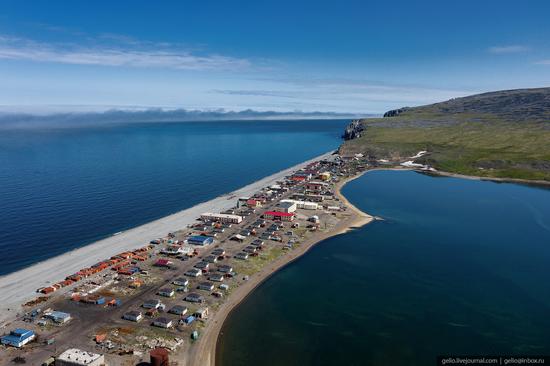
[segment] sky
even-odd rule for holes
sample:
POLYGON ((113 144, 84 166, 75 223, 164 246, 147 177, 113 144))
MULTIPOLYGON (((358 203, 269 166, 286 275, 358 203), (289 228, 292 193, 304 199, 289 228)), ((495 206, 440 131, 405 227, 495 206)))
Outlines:
POLYGON ((41 114, 63 111, 99 111, 113 109, 181 108, 202 110, 315 111, 365 114, 380 113, 393 108, 420 105, 492 90, 550 86, 550 1, 469 0, 367 1, 340 0, 214 1, 76 1, 1 0, 0 8, 0 110, 41 114))

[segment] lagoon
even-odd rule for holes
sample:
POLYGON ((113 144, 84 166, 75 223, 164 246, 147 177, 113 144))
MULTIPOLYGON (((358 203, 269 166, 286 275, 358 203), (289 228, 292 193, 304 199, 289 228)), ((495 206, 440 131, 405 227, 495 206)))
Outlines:
POLYGON ((453 178, 432 177, 409 171, 372 171, 345 186, 342 192, 354 204, 364 211, 385 218, 354 231, 325 240, 314 247, 305 255, 276 273, 261 285, 234 310, 224 325, 219 341, 217 363, 223 366, 250 365, 417 365, 422 366, 435 364, 436 356, 452 354, 550 354, 550 189, 453 178))

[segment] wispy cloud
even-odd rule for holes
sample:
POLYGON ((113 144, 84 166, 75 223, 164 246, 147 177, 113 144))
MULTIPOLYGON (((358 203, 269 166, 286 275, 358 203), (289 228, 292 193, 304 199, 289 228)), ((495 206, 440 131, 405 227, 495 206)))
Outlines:
POLYGON ((540 65, 550 65, 550 59, 544 59, 546 60, 542 60, 535 62, 535 64, 540 65))
POLYGON ((0 59, 23 60, 38 62, 48 62, 81 65, 116 66, 163 68, 185 70, 237 70, 249 68, 252 63, 246 59, 214 54, 198 55, 186 50, 166 44, 156 44, 136 42, 132 45, 127 39, 123 46, 104 46, 100 45, 86 46, 67 44, 55 44, 39 42, 32 40, 19 38, 0 36, 0 59))
POLYGON ((406 106, 413 106, 437 102, 478 92, 478 90, 460 90, 442 89, 419 85, 394 85, 358 79, 333 78, 317 79, 295 77, 283 79, 260 79, 268 82, 270 89, 216 89, 209 92, 226 95, 231 100, 237 100, 242 96, 247 96, 247 103, 279 103, 284 105, 288 108, 295 106, 299 108, 317 108, 347 111, 376 113, 380 114, 390 109, 406 106))
POLYGON ((529 51, 529 47, 528 47, 521 45, 508 45, 504 46, 496 46, 490 47, 488 48, 488 52, 494 54, 506 54, 523 53, 529 51))
POLYGON ((267 90, 233 90, 227 89, 223 90, 215 89, 210 92, 218 94, 234 95, 243 96, 252 96, 271 97, 292 98, 296 98, 296 93, 294 92, 283 91, 267 90))

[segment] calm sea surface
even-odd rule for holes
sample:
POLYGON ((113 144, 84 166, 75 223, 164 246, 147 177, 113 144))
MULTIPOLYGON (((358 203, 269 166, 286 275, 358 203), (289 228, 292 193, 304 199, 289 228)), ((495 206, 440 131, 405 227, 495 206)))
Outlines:
POLYGON ((550 190, 517 185, 424 176, 413 172, 374 171, 347 185, 342 192, 363 210, 386 218, 349 233, 328 239, 266 281, 235 310, 225 324, 218 358, 222 366, 247 365, 331 365, 424 366, 435 365, 436 356, 447 354, 550 354, 550 190))
POLYGON ((121 231, 187 208, 253 182, 261 178, 338 147, 346 120, 322 121, 261 121, 139 124, 92 128, 14 130, 0 130, 0 253, 0 275, 5 274, 121 231))

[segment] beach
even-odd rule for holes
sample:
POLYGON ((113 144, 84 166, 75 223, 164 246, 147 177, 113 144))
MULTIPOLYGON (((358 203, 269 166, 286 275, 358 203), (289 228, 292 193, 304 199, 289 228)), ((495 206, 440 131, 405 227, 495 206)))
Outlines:
POLYGON ((301 168, 314 161, 330 158, 334 152, 330 151, 324 154, 264 178, 234 191, 187 209, 106 238, 80 248, 4 276, 0 277, 0 292, 3 296, 0 305, 0 327, 5 326, 21 312, 21 304, 37 296, 36 290, 41 287, 47 286, 59 281, 82 268, 90 266, 123 251, 131 250, 141 247, 150 241, 164 236, 168 233, 181 229, 194 222, 203 212, 220 212, 233 206, 238 197, 251 195, 260 189, 273 184, 292 172, 301 168))
POLYGON ((305 241, 297 248, 269 263, 258 272, 250 276, 249 280, 234 291, 219 308, 209 322, 202 334, 200 339, 180 361, 189 366, 195 365, 214 366, 216 363, 216 349, 219 337, 225 320, 232 310, 237 306, 258 286, 273 274, 280 269, 303 255, 316 244, 330 237, 344 233, 353 228, 360 227, 369 223, 374 220, 374 217, 363 212, 349 202, 341 193, 342 187, 347 183, 361 176, 362 173, 342 180, 337 183, 335 189, 335 195, 344 203, 347 208, 348 216, 342 220, 332 229, 305 241))

